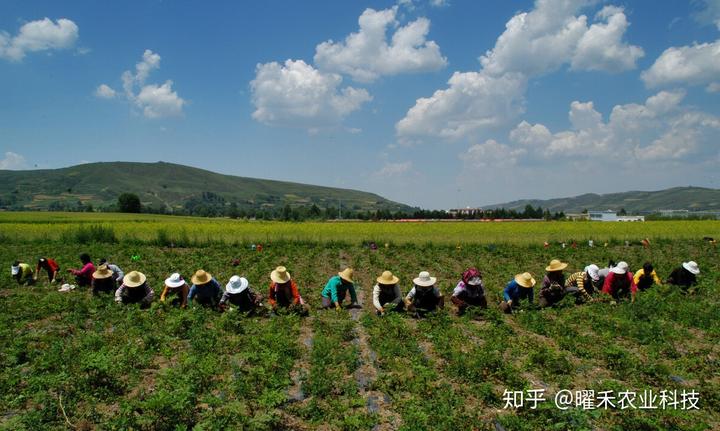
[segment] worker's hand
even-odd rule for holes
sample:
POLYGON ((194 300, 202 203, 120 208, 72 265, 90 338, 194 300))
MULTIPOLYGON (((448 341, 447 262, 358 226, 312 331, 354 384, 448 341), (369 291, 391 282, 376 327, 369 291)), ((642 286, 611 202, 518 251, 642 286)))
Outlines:
POLYGON ((614 300, 611 300, 610 303, 611 305, 615 305, 618 303, 614 300))
POLYGON ((337 302, 335 302, 335 307, 336 311, 340 311, 341 309, 341 307, 339 303, 337 302))
POLYGON ((509 306, 511 307, 513 303, 512 300, 508 300, 507 302, 508 306, 509 306))
POLYGON ((377 310, 382 314, 386 313, 385 312, 385 308, 383 307, 381 307, 377 310))

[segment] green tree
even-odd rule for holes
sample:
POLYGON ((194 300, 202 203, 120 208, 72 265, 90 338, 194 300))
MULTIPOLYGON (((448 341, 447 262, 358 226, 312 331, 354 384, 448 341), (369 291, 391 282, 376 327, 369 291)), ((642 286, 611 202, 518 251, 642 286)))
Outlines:
POLYGON ((122 193, 118 198, 118 211, 125 213, 140 213, 142 208, 140 200, 138 196, 134 194, 130 193, 122 193))

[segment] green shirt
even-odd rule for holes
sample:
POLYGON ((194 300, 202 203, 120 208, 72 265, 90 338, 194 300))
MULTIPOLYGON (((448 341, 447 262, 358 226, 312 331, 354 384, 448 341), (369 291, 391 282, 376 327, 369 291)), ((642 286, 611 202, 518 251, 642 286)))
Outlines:
POLYGON ((330 298, 333 303, 339 302, 338 298, 342 295, 343 299, 347 290, 349 290, 352 302, 357 304, 357 298, 353 283, 344 283, 339 275, 337 275, 329 279, 329 280, 323 289, 321 295, 326 298, 330 298))

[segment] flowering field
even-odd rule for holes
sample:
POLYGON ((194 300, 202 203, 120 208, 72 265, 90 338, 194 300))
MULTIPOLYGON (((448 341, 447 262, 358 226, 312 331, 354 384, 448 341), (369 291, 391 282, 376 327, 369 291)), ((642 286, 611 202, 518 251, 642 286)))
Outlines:
POLYGON ((701 239, 717 230, 717 223, 649 223, 626 225, 575 223, 450 224, 338 223, 286 224, 123 216, 89 215, 79 219, 53 214, 0 214, 0 234, 5 238, 0 253, 0 365, 0 429, 132 429, 151 430, 210 429, 507 430, 711 430, 720 428, 720 262, 717 248, 701 239), (10 278, 9 266, 15 258, 33 262, 40 254, 56 258, 63 269, 78 266, 77 254, 87 252, 95 259, 106 257, 126 270, 142 270, 159 296, 163 279, 176 270, 187 277, 199 267, 209 271, 224 285, 232 274, 245 275, 256 289, 265 295, 271 269, 285 264, 313 309, 310 316, 245 317, 201 309, 178 310, 157 304, 148 310, 114 304, 110 297, 95 297, 83 289, 61 294, 43 278, 34 287, 19 286, 10 278), (650 259, 663 279, 684 260, 695 259, 702 269, 696 294, 684 295, 667 285, 641 293, 634 304, 602 301, 577 307, 568 299, 555 308, 503 315, 497 309, 502 289, 515 273, 529 271, 539 277, 552 257, 569 262, 568 272, 580 270, 587 264, 626 260, 633 271, 650 259), (376 317, 371 308, 372 284, 384 268, 398 274, 404 294, 419 271, 427 270, 438 277, 441 291, 448 297, 464 269, 475 265, 483 271, 490 309, 456 318, 449 309, 423 321, 401 316, 376 317), (319 312, 320 291, 327 278, 346 266, 354 266, 362 310, 319 312), (81 236, 76 228, 101 224, 113 228, 81 236), (597 243, 613 237, 607 247, 587 247, 590 233, 597 243), (578 248, 561 248, 556 241, 579 239, 578 248), (250 237, 265 242, 261 252, 249 246, 250 237), (176 243, 183 229, 192 236, 185 245, 176 243), (116 235, 116 242, 97 242, 103 233, 116 235), (647 236, 652 239, 650 248, 641 247, 636 240, 647 236), (367 239, 380 242, 378 250, 362 244, 367 239))

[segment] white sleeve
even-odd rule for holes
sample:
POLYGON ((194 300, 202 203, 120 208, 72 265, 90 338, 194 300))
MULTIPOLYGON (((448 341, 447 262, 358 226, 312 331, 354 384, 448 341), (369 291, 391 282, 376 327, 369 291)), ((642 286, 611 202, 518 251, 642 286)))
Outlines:
POLYGON ((380 289, 379 285, 377 283, 373 288, 373 304, 375 308, 379 310, 382 306, 379 301, 380 289))
POLYGON ((413 287, 409 292, 406 297, 407 300, 412 300, 414 297, 416 293, 416 289, 413 285, 413 287))
POLYGON ((464 284, 461 280, 454 289, 452 296, 457 296, 461 294, 464 288, 464 284))

